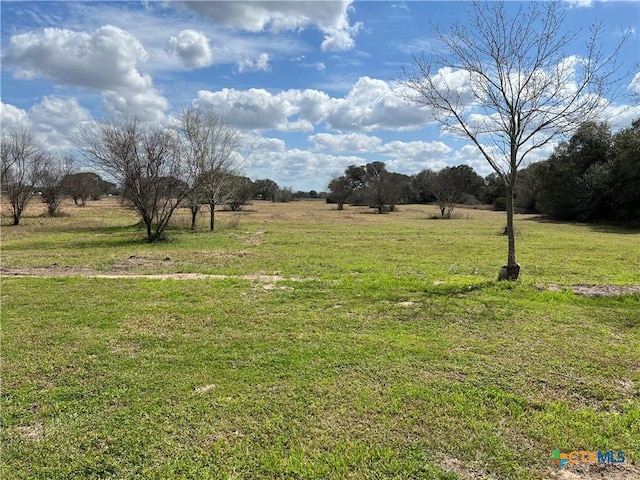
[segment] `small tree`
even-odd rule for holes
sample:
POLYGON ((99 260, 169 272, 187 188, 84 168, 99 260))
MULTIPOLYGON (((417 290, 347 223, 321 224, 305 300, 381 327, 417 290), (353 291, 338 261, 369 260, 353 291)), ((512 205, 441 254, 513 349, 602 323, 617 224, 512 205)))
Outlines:
POLYGON ((254 183, 247 177, 236 175, 232 175, 228 182, 226 182, 227 190, 225 194, 225 202, 232 211, 239 211, 246 202, 253 196, 255 189, 254 183))
POLYGON ((516 257, 513 217, 514 194, 518 175, 518 169, 530 153, 600 113, 605 105, 604 96, 610 94, 617 68, 616 61, 620 46, 608 55, 601 50, 599 37, 603 30, 603 23, 594 24, 585 57, 568 56, 566 50, 577 35, 566 32, 564 7, 556 0, 547 2, 530 2, 520 7, 514 16, 509 14, 504 2, 474 3, 469 25, 457 22, 448 33, 434 26, 435 37, 440 45, 429 61, 422 55, 413 57, 413 70, 405 70, 399 83, 404 89, 400 94, 409 102, 429 109, 429 115, 441 124, 444 131, 471 141, 502 180, 506 186, 508 253, 506 266, 501 269, 500 278, 517 280, 520 269, 516 257))
POLYGON ((365 195, 370 206, 376 209, 380 215, 387 206, 391 212, 397 203, 401 201, 403 195, 407 190, 410 178, 396 173, 388 172, 384 162, 373 162, 364 166, 364 173, 361 178, 365 195))
POLYGON ((455 205, 461 201, 464 193, 464 186, 460 177, 456 175, 456 171, 450 167, 447 167, 438 172, 432 172, 428 180, 429 189, 435 197, 440 211, 440 217, 448 219, 451 218, 455 205))
POLYGON ((285 203, 290 202, 294 199, 294 195, 291 187, 281 187, 283 188, 279 188, 277 192, 275 197, 275 201, 281 202, 285 203))
POLYGON ((67 178, 73 167, 73 158, 69 156, 63 156, 59 157, 46 157, 44 171, 42 177, 40 190, 43 202, 47 205, 47 215, 51 217, 55 216, 58 212, 65 190, 65 183, 67 178))
POLYGON ((270 179, 259 179, 254 182, 255 188, 255 195, 264 200, 269 200, 275 202, 276 198, 279 188, 278 184, 274 181, 270 179))
POLYGON ((85 206, 88 199, 97 199, 104 194, 111 184, 101 179, 99 175, 93 172, 80 172, 67 174, 63 182, 64 192, 71 196, 76 206, 85 206))
POLYGON ((194 225, 194 219, 199 209, 198 198, 207 204, 210 212, 210 231, 214 231, 215 225, 215 206, 224 202, 224 194, 231 174, 235 173, 239 164, 241 142, 239 132, 227 124, 222 116, 211 110, 202 110, 191 107, 183 109, 178 119, 178 128, 181 134, 184 153, 194 164, 196 175, 193 180, 193 186, 194 192, 190 201, 192 217, 192 229, 194 225))
POLYGON ((19 129, 12 129, 2 134, 0 172, 0 187, 3 194, 8 199, 13 220, 12 225, 18 225, 24 211, 33 197, 45 172, 46 156, 32 133, 28 129, 23 128, 19 129))
POLYGON ((335 177, 329 182, 328 186, 330 198, 337 203, 337 210, 343 210, 345 204, 349 199, 359 184, 359 182, 345 174, 345 175, 335 177))
POLYGON ((119 184, 125 204, 138 213, 145 226, 148 241, 155 241, 163 238, 165 231, 174 212, 192 190, 192 184, 195 173, 195 167, 183 158, 178 138, 173 131, 151 126, 143 127, 137 118, 120 121, 112 121, 106 120, 95 124, 81 132, 82 147, 87 156, 97 167, 116 179, 119 184))

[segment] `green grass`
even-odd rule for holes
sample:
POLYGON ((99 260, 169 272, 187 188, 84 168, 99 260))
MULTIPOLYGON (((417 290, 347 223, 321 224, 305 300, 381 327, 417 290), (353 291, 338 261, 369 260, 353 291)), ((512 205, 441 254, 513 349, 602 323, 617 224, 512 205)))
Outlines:
POLYGON ((431 207, 405 206, 396 213, 379 216, 352 207, 340 213, 321 203, 254 204, 247 213, 219 213, 218 233, 206 233, 204 217, 197 233, 172 229, 166 242, 146 245, 131 215, 100 203, 85 209, 66 208, 69 216, 47 220, 34 213, 19 227, 2 227, 2 267, 74 266, 77 270, 131 273, 172 272, 224 273, 230 278, 193 280, 108 279, 73 277, 2 278, 2 478, 319 478, 470 478, 473 474, 512 479, 547 479, 558 470, 547 460, 552 450, 624 450, 630 475, 639 473, 640 454, 640 295, 593 299, 541 288, 546 283, 639 284, 640 260, 637 232, 546 222, 521 216, 517 222, 522 281, 515 285, 494 282, 506 250, 506 239, 498 234, 504 221, 500 213, 465 210, 453 221, 428 220, 431 207), (268 284, 236 277, 255 273, 278 274, 286 280, 268 284))

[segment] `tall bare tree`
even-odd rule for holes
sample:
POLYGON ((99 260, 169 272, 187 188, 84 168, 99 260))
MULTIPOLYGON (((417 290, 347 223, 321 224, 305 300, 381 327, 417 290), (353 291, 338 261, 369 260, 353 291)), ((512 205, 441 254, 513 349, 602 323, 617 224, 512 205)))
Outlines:
POLYGON ((8 199, 13 220, 13 225, 18 225, 24 211, 33 197, 45 171, 45 153, 30 130, 26 128, 18 128, 3 132, 0 150, 0 188, 3 195, 8 199))
POLYGON ((193 186, 198 193, 192 200, 192 218, 196 202, 200 199, 208 205, 210 213, 209 227, 212 232, 215 226, 215 206, 224 203, 224 195, 227 190, 227 184, 239 168, 241 143, 239 132, 227 124, 223 116, 211 110, 206 110, 189 107, 182 110, 177 122, 177 126, 183 140, 184 155, 194 164, 196 174, 193 186))
POLYGON ((471 141, 506 185, 508 250, 507 265, 501 269, 500 278, 517 280, 520 269, 516 257, 513 218, 513 201, 519 168, 530 153, 552 141, 556 136, 568 133, 581 123, 598 115, 606 105, 605 96, 619 79, 617 59, 621 43, 611 52, 601 50, 600 37, 605 29, 602 23, 592 25, 585 56, 568 55, 568 50, 577 37, 577 32, 566 33, 564 7, 556 0, 526 2, 512 15, 504 2, 477 2, 473 4, 468 25, 457 22, 448 32, 433 26, 439 49, 430 56, 414 55, 411 69, 404 69, 400 80, 400 95, 413 104, 425 107, 446 132, 471 141))
POLYGON ((97 168, 105 172, 117 181, 121 190, 123 199, 130 208, 139 214, 146 228, 147 240, 152 241, 162 239, 173 213, 191 192, 196 170, 192 163, 185 159, 177 136, 174 131, 158 126, 144 126, 136 118, 121 121, 107 120, 96 123, 81 132, 82 149, 97 168))

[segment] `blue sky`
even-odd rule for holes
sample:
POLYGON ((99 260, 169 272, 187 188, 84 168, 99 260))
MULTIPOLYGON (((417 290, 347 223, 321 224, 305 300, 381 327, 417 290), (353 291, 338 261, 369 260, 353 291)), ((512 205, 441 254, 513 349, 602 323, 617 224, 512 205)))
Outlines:
MULTIPOLYGON (((241 132, 245 148, 244 173, 254 179, 270 178, 295 190, 324 190, 331 176, 342 173, 348 165, 384 160, 390 170, 411 174, 426 168, 438 169, 448 165, 468 164, 485 176, 491 170, 468 143, 443 135, 425 111, 405 103, 393 92, 402 67, 411 65, 411 53, 432 52, 431 22, 445 29, 454 21, 464 21, 468 2, 406 2, 388 1, 366 2, 339 1, 281 2, 124 2, 25 2, 1 1, 2 27, 1 117, 2 129, 19 124, 29 125, 47 147, 56 150, 72 149, 74 128, 91 119, 134 112, 145 121, 165 122, 185 106, 214 107, 241 132)), ((630 94, 640 92, 640 1, 605 1, 578 0, 562 2, 568 31, 583 31, 566 55, 580 55, 590 26, 596 19, 606 22, 601 44, 605 50, 614 47, 624 30, 631 33, 620 56, 629 72, 620 87, 625 94, 612 102, 605 115, 614 128, 624 127, 640 115, 640 109, 630 94)), ((552 144, 532 156, 533 160, 548 157, 552 144)), ((508 2, 512 10, 520 4, 508 2)))

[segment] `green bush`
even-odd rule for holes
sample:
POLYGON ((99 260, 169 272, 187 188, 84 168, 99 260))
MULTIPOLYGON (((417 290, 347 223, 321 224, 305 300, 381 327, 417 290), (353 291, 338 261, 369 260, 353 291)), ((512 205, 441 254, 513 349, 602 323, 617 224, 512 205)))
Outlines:
POLYGON ((493 203, 493 207, 495 211, 506 211, 507 200, 506 197, 499 197, 495 199, 493 203))

